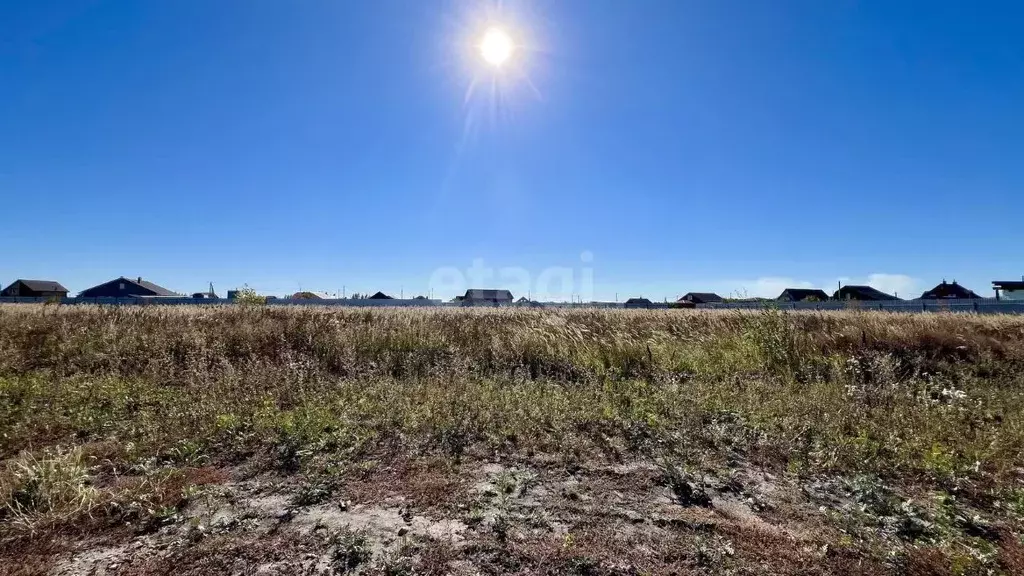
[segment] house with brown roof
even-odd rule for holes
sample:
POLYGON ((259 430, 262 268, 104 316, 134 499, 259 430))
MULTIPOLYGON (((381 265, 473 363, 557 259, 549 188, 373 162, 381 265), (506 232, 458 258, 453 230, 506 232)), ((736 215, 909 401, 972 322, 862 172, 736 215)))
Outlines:
POLYGON ((33 297, 56 298, 63 298, 67 296, 68 290, 58 282, 46 280, 33 280, 19 279, 0 291, 0 296, 5 297, 33 297))

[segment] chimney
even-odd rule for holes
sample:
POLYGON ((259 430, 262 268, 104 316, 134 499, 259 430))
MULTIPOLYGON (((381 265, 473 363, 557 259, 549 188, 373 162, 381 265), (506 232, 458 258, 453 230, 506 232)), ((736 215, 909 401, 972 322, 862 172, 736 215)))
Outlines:
POLYGON ((140 283, 142 282, 142 278, 140 275, 137 279, 137 282, 140 283))

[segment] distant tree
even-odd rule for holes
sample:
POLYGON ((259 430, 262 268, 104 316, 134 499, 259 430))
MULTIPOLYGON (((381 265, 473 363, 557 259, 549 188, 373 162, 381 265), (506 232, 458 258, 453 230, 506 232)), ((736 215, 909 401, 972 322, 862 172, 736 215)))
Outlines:
POLYGON ((246 285, 236 292, 235 301, 236 303, 249 306, 266 304, 266 297, 260 295, 253 289, 246 285))
POLYGON ((291 295, 290 299, 307 300, 314 300, 321 299, 320 297, 312 292, 306 291, 302 291, 291 295))

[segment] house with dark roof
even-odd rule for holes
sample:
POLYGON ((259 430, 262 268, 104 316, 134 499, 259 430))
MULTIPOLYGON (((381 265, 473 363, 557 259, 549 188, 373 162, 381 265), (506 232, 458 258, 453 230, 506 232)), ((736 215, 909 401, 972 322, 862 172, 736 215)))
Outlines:
POLYGON ((0 296, 5 297, 31 297, 62 298, 67 296, 68 290, 58 282, 45 280, 33 280, 19 279, 0 291, 0 296))
POLYGON ((491 289, 468 289, 460 302, 464 305, 507 305, 513 303, 513 295, 509 290, 491 289))
POLYGON ((374 300, 389 300, 394 298, 382 292, 378 291, 367 299, 374 300))
POLYGON ((992 283, 998 300, 1024 301, 1024 277, 1019 281, 993 281, 992 283))
POLYGON ((649 308, 653 306, 653 302, 646 298, 640 297, 638 298, 630 298, 626 300, 624 306, 627 308, 649 308))
POLYGON ((819 289, 786 288, 776 300, 787 302, 804 302, 827 301, 829 298, 826 292, 819 289))
POLYGON ((176 297, 181 295, 141 278, 132 279, 121 277, 87 289, 79 293, 79 297, 88 298, 110 298, 133 297, 176 297))
POLYGON ((951 283, 947 283, 944 279, 939 285, 921 295, 920 299, 924 300, 937 299, 980 299, 981 297, 976 293, 958 284, 955 280, 951 283))
POLYGON ((540 302, 532 301, 528 298, 524 296, 525 297, 521 297, 515 301, 515 305, 522 307, 544 307, 540 302))
POLYGON ((895 296, 887 294, 869 286, 853 285, 847 285, 842 287, 833 294, 833 299, 851 301, 891 301, 900 300, 895 296))
POLYGON ((715 303, 722 303, 723 301, 722 297, 714 293, 700 293, 690 292, 681 297, 677 302, 680 303, 704 304, 715 303))

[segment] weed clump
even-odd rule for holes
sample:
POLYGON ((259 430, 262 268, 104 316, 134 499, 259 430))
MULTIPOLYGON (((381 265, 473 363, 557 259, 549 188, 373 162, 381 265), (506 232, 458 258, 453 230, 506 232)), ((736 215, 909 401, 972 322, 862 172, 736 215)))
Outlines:
POLYGON ((49 451, 38 457, 27 453, 9 463, 5 472, 0 478, 0 519, 17 524, 30 526, 42 517, 52 521, 67 521, 89 512, 98 501, 98 492, 90 483, 89 471, 83 460, 81 450, 58 450, 49 451))

